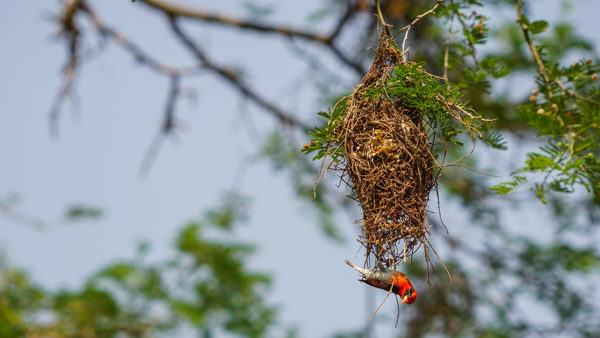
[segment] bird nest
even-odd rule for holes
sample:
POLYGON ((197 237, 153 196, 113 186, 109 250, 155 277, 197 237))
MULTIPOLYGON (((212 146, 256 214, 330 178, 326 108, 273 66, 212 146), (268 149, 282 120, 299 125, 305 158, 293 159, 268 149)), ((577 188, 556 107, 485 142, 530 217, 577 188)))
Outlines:
POLYGON ((318 151, 315 160, 329 155, 333 160, 328 169, 334 169, 340 172, 343 180, 351 189, 353 198, 358 201, 362 209, 362 234, 359 239, 366 250, 365 266, 373 264, 395 269, 400 262, 411 257, 419 248, 423 248, 426 262, 430 262, 429 228, 426 215, 430 192, 434 189, 441 165, 434 154, 438 154, 446 141, 457 142, 454 138, 466 131, 470 136, 479 131, 473 121, 478 118, 459 102, 460 93, 450 89, 446 81, 426 72, 419 64, 402 60, 402 54, 392 37, 385 30, 381 33, 375 58, 368 72, 350 95, 341 99, 330 113, 320 113, 328 120, 325 126, 314 131, 312 142, 304 147, 306 152, 318 151))
POLYGON ((373 96, 368 94, 371 89, 384 88, 394 68, 401 63, 401 54, 394 41, 389 35, 382 33, 376 56, 370 69, 348 100, 346 113, 337 133, 344 148, 347 158, 347 172, 351 180, 354 194, 362 208, 363 235, 360 239, 366 249, 367 257, 373 255, 377 261, 393 267, 402 259, 413 254, 419 245, 427 247, 427 227, 425 214, 430 191, 435 186, 434 171, 435 160, 428 137, 423 125, 422 112, 403 106, 401 101, 382 95, 373 96), (404 244, 399 248, 400 240, 404 244))

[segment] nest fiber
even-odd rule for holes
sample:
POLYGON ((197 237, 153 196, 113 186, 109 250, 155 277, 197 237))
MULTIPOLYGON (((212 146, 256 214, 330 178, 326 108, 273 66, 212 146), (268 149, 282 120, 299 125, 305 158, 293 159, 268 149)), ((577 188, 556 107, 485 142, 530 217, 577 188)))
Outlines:
POLYGON ((363 236, 359 239, 366 249, 368 265, 374 257, 376 264, 394 268, 400 261, 410 256, 420 247, 424 247, 427 259, 428 231, 426 220, 426 210, 429 193, 435 185, 434 168, 435 160, 423 120, 423 112, 403 104, 401 99, 391 97, 385 93, 386 82, 396 67, 402 67, 401 53, 391 36, 384 31, 380 36, 376 56, 370 69, 348 99, 344 120, 338 125, 336 133, 345 151, 346 161, 344 170, 349 176, 354 196, 362 207, 363 236))

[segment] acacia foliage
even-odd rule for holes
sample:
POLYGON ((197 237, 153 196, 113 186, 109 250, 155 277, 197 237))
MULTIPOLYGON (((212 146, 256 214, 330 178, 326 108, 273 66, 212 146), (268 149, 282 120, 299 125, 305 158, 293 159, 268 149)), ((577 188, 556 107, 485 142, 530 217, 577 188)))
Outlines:
POLYGON ((222 333, 234 334, 246 337, 267 337, 276 320, 275 307, 266 303, 265 296, 272 279, 268 274, 248 269, 246 265, 254 250, 254 246, 235 240, 235 229, 245 219, 246 202, 240 195, 227 195, 222 204, 205 212, 203 216, 184 225, 177 235, 173 256, 160 261, 153 261, 148 258, 148 244, 140 244, 134 259, 118 261, 100 269, 83 283, 82 288, 70 289, 48 290, 36 284, 24 271, 8 266, 3 261, 0 267, 0 337, 141 337, 189 334, 195 332, 198 336, 209 337, 222 333))

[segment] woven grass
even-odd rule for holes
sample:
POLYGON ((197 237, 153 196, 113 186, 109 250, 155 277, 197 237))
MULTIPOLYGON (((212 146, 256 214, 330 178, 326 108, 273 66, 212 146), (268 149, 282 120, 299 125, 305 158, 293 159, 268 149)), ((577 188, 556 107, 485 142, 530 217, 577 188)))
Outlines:
POLYGON ((382 95, 376 96, 368 95, 370 90, 384 87, 393 69, 401 63, 401 54, 391 36, 384 31, 380 37, 376 56, 368 72, 348 99, 345 117, 336 130, 340 144, 345 148, 346 160, 344 169, 349 176, 354 196, 362 208, 363 235, 359 239, 366 249, 367 264, 373 256, 377 264, 393 268, 402 260, 411 256, 420 247, 424 247, 428 255, 428 234, 426 218, 426 210, 430 192, 435 185, 434 170, 435 160, 427 133, 424 127, 422 112, 405 107, 399 101, 382 95))

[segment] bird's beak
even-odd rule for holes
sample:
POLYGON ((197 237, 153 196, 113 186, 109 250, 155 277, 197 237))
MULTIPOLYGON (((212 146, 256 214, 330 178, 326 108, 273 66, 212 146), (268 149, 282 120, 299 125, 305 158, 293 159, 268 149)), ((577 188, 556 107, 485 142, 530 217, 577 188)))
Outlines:
POLYGON ((402 299, 401 303, 406 304, 408 300, 408 295, 404 295, 406 296, 402 297, 402 299))

